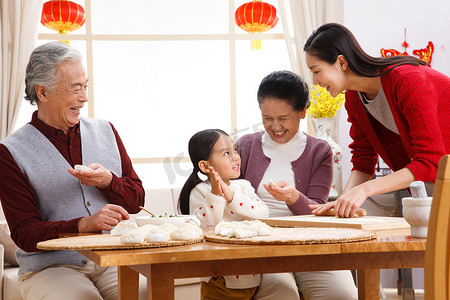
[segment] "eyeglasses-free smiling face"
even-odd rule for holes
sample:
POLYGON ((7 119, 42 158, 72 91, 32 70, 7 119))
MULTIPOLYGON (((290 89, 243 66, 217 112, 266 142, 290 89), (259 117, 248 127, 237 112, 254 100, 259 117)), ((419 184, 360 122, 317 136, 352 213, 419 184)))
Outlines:
POLYGON ((229 184, 229 180, 237 178, 240 176, 240 167, 241 159, 235 148, 235 146, 231 137, 222 134, 214 145, 211 152, 208 162, 219 174, 223 181, 227 184, 229 184))
POLYGON ((330 93, 332 97, 336 97, 338 94, 346 89, 345 84, 345 73, 343 69, 343 64, 346 64, 345 61, 340 61, 339 57, 334 64, 330 64, 320 59, 316 56, 311 55, 306 52, 305 58, 307 66, 311 70, 313 79, 313 84, 322 86, 330 93))
POLYGON ((60 129, 67 133, 69 129, 77 124, 80 119, 80 111, 88 100, 87 95, 87 79, 84 68, 80 62, 67 61, 60 64, 58 68, 58 71, 60 75, 60 81, 53 92, 46 88, 40 99, 42 103, 37 104, 42 106, 38 110, 38 117, 45 123, 58 129, 60 129))
POLYGON ((280 144, 283 144, 288 142, 295 136, 299 129, 301 119, 305 118, 306 113, 306 109, 299 111, 294 110, 291 104, 285 100, 273 98, 266 98, 261 102, 260 106, 263 124, 266 131, 272 139, 274 141, 280 144))

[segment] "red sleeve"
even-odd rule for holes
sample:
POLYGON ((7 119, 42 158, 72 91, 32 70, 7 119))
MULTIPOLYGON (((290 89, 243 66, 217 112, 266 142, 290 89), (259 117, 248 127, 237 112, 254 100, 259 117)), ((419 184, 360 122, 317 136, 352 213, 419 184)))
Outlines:
POLYGON ((351 171, 357 170, 367 174, 374 175, 376 165, 378 156, 367 137, 362 130, 358 122, 357 114, 358 110, 356 106, 356 101, 361 102, 356 92, 352 91, 347 91, 346 96, 345 107, 348 114, 348 121, 351 125, 349 133, 352 140, 349 146, 352 155, 351 160, 353 166, 351 171))
POLYGON ((54 222, 42 221, 42 217, 39 212, 37 199, 33 189, 28 179, 18 166, 6 147, 0 143, 0 168, 3 172, 0 172, 0 196, 1 202, 5 216, 11 231, 11 236, 14 242, 23 250, 29 252, 41 251, 35 248, 38 241, 56 238, 62 233, 78 232, 78 219, 67 221, 54 222))

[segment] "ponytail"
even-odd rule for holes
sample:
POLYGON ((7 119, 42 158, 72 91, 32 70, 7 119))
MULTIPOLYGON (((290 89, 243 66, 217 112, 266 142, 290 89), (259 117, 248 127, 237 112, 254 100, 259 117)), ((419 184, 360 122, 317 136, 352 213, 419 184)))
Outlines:
POLYGON ((188 147, 189 153, 190 158, 194 168, 192 173, 187 180, 182 189, 179 198, 178 204, 178 208, 182 214, 190 214, 190 207, 189 203, 191 190, 200 183, 204 181, 198 177, 198 172, 202 172, 199 167, 199 162, 203 160, 208 160, 211 154, 212 149, 214 145, 222 134, 228 136, 225 132, 219 129, 205 129, 207 130, 200 131, 193 135, 189 141, 188 147))
POLYGON ((189 215, 190 213, 190 194, 193 188, 204 180, 199 179, 198 172, 199 170, 195 167, 193 171, 185 183, 181 191, 178 202, 179 206, 178 208, 183 215, 189 215))

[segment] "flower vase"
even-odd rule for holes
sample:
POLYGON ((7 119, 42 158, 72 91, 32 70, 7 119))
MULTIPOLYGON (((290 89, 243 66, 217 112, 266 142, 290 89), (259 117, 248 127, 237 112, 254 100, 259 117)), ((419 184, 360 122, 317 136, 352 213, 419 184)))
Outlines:
POLYGON ((339 196, 338 188, 339 186, 341 169, 342 157, 342 149, 340 145, 332 138, 331 133, 331 129, 335 120, 334 118, 330 117, 323 118, 311 118, 314 128, 315 126, 316 137, 324 140, 328 142, 331 147, 333 155, 333 179, 331 188, 329 196, 335 197, 339 196))

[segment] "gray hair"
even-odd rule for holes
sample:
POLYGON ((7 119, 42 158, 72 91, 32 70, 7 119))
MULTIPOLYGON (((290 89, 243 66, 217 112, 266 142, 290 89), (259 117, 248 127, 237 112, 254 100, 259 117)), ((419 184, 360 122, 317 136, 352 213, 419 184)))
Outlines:
POLYGON ((30 58, 26 69, 25 82, 25 99, 29 101, 33 105, 37 103, 39 99, 38 98, 35 89, 36 85, 41 85, 47 87, 51 92, 55 92, 55 89, 60 80, 60 75, 57 69, 60 64, 66 61, 75 61, 81 63, 82 57, 79 51, 64 43, 60 42, 49 42, 34 49, 30 56, 30 58))

